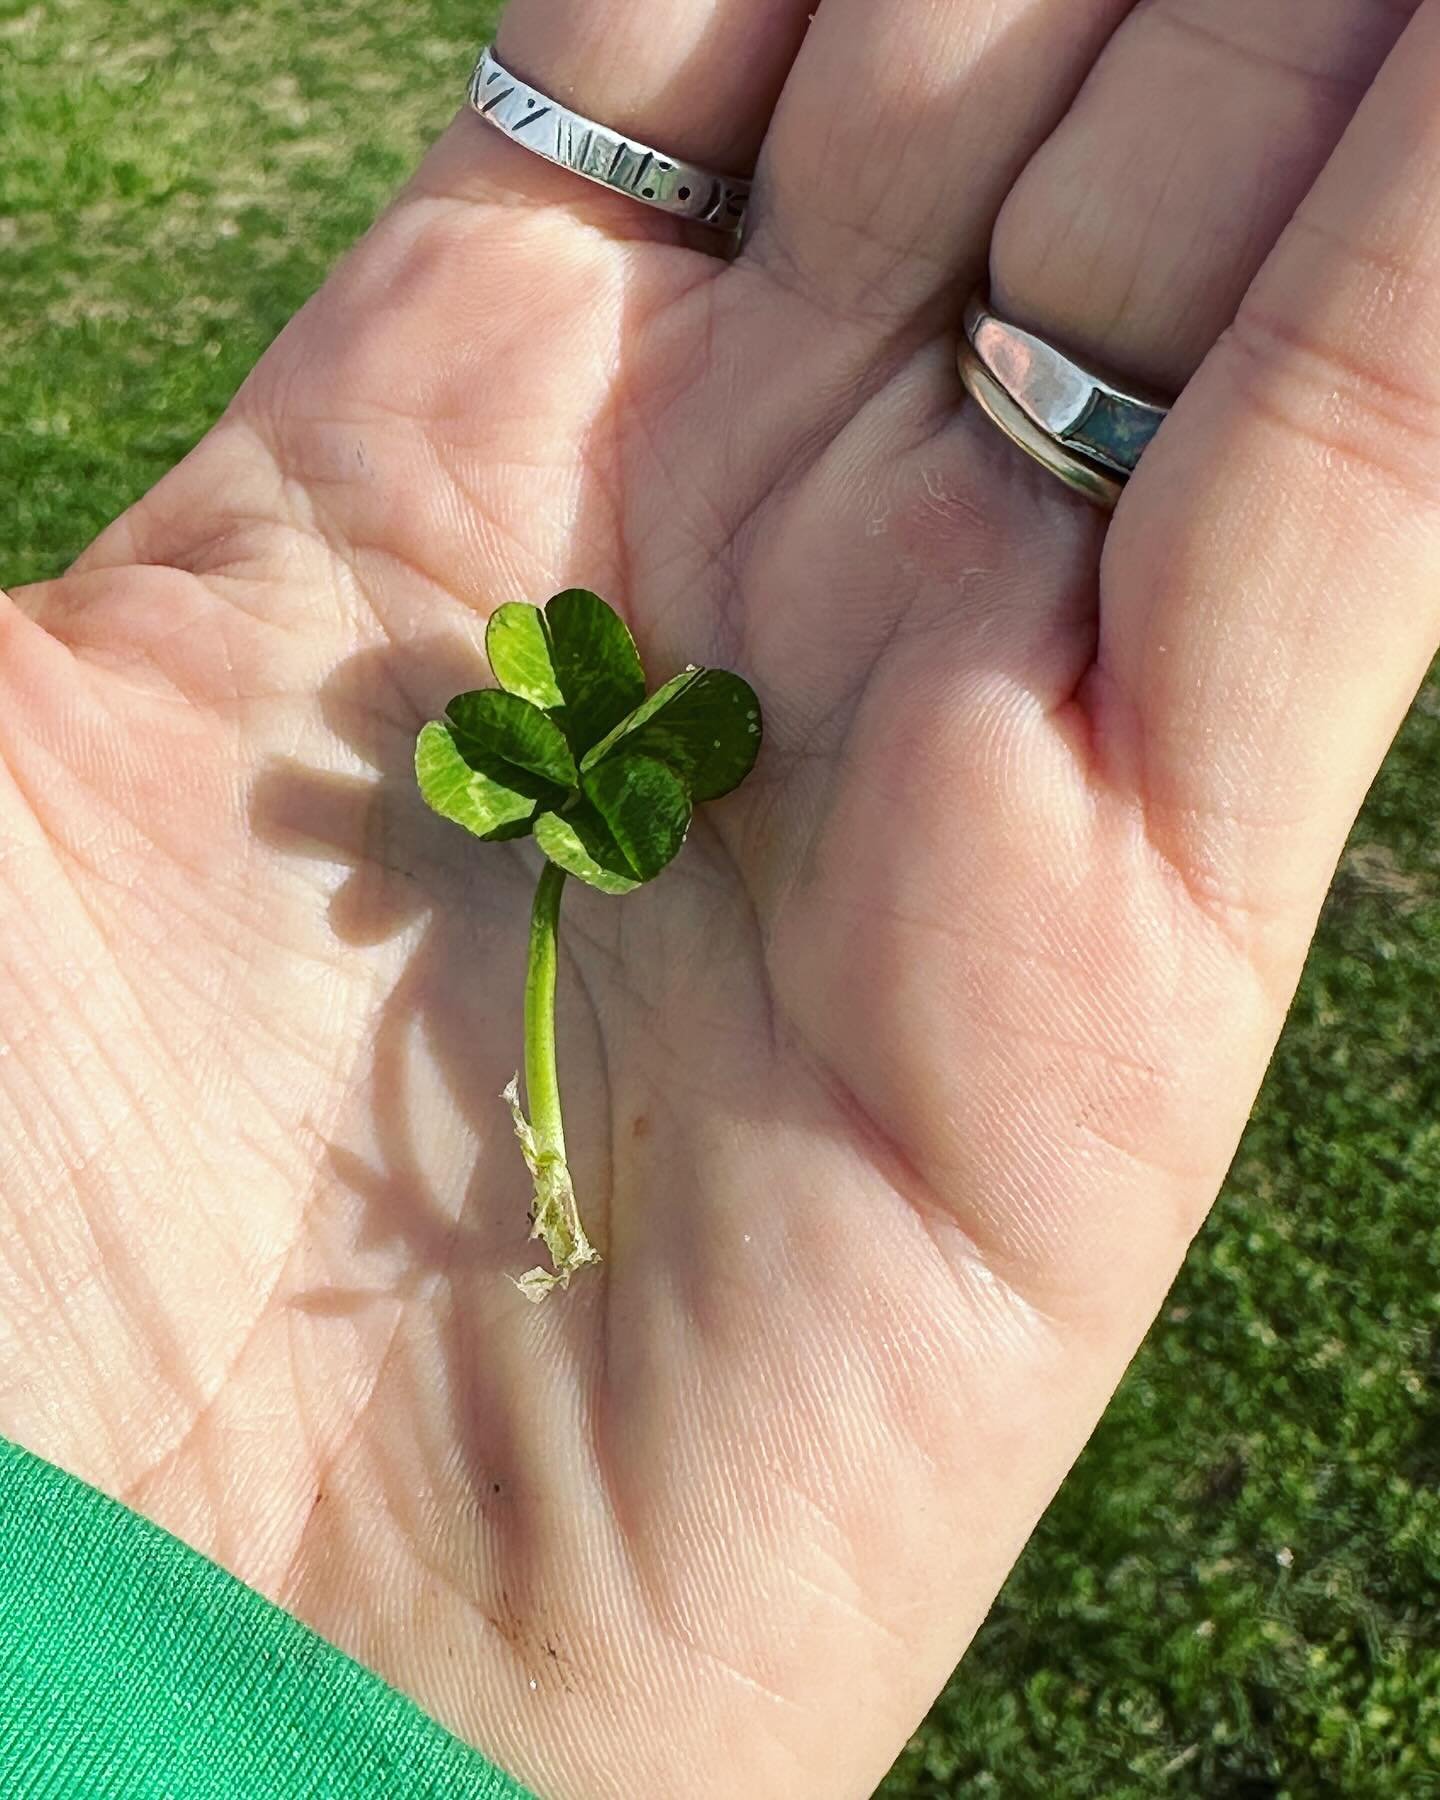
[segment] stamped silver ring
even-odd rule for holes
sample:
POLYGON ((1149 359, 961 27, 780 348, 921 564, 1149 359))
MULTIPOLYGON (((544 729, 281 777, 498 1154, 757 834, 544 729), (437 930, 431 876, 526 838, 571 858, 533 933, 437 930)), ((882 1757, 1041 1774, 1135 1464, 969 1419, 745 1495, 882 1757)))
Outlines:
POLYGON ((1045 339, 999 319, 978 294, 967 307, 959 357, 962 380, 983 411, 1013 442, 1075 490, 1099 505, 1112 508, 1169 411, 1167 402, 1078 363, 1045 339))
POLYGON ((738 234, 743 225, 750 192, 750 182, 720 175, 641 144, 571 110, 511 74, 488 49, 480 57, 467 92, 471 107, 501 133, 555 164, 669 214, 738 234))

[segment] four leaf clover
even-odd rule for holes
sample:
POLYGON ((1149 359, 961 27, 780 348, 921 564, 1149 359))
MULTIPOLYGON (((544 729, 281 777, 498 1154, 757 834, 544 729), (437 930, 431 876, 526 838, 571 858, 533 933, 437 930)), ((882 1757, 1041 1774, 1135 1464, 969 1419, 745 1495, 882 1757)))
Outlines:
POLYGON ((594 593, 575 588, 556 595, 544 608, 515 602, 500 606, 488 622, 485 651, 500 688, 464 692, 450 702, 444 719, 425 724, 416 743, 416 773, 423 798, 434 810, 487 842, 533 836, 546 860, 534 904, 526 995, 526 1119, 514 1081, 505 1092, 535 1185, 533 1234, 545 1240, 555 1268, 531 1270, 518 1285, 537 1301, 597 1255, 585 1237, 566 1164, 554 1046, 554 994, 559 900, 567 874, 609 894, 626 894, 659 874, 681 850, 696 803, 719 798, 740 784, 754 764, 761 740, 760 704, 749 684, 731 672, 690 666, 649 695, 635 642, 620 617, 594 593))

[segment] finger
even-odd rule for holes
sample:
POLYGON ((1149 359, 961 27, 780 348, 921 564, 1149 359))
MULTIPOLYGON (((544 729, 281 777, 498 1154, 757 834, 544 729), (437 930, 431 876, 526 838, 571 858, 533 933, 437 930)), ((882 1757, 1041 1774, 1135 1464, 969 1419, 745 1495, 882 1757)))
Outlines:
POLYGON ((1163 392, 1178 392, 1232 318, 1250 282, 1333 149, 1419 0, 1380 5, 1364 0, 1155 0, 1122 23, 1064 121, 1025 170, 1001 212, 991 252, 991 294, 998 312, 1163 392))
MULTIPOLYGON (((250 521, 281 516, 285 485, 325 489, 324 529, 371 547, 365 560, 405 558, 456 593, 492 592, 497 551, 519 592, 536 592, 574 552, 574 519, 558 496, 569 453, 611 403, 621 346, 653 291, 674 298, 674 269, 642 271, 616 258, 607 236, 718 239, 555 166, 492 130, 467 107, 434 147, 402 194, 270 352, 199 452, 89 548, 76 569, 93 570, 166 556, 212 575, 217 546, 230 556, 236 532, 212 527, 217 515, 250 521), (387 480, 338 460, 327 439, 340 422, 383 421, 391 436, 387 480), (558 459, 537 453, 539 442, 568 446, 558 459), (200 547, 189 546, 195 519, 208 521, 200 547), (573 214, 608 233, 569 230, 573 214), (446 496, 417 510, 416 491, 446 496)), ((585 115, 688 160, 742 173, 752 160, 808 19, 807 0, 672 0, 661 31, 641 0, 515 0, 503 16, 497 49, 517 73, 585 115)))
POLYGON ((1097 754, 1126 773, 1144 797, 1156 839, 1199 890, 1263 942, 1313 911, 1354 814, 1440 637, 1440 108, 1440 0, 1426 0, 1359 111, 1341 146, 1244 300, 1234 326, 1204 364, 1122 501, 1104 564, 1099 662, 1093 693, 1097 754))
POLYGON ((919 0, 826 0, 780 99, 766 144, 747 251, 748 258, 844 317, 862 311, 882 324, 914 314, 981 265, 998 207, 1030 156, 1061 116, 1110 31, 1134 0, 997 0, 987 6, 919 0))
MULTIPOLYGON (((814 0, 671 0, 658 27, 654 5, 631 0, 512 0, 501 20, 495 51, 507 68, 569 108, 626 136, 716 171, 742 175, 750 172, 780 91, 805 32, 814 0)), ((456 134, 470 169, 548 199, 566 199, 619 213, 622 218, 649 217, 635 203, 558 169, 469 119, 460 120, 456 134)))

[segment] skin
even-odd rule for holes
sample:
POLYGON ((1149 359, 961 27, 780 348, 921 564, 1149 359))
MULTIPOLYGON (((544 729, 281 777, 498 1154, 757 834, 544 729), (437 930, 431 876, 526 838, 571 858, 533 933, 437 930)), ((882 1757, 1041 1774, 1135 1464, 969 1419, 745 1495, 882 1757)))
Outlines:
POLYGON ((59 578, 0 609, 0 1207, 0 1431, 120 1496, 308 1620, 547 1796, 866 1796, 947 1675, 1124 1370, 1218 1188, 1280 1027, 1342 839, 1440 635, 1440 9, 1354 0, 1019 0, 941 5, 807 0, 675 0, 661 34, 639 0, 515 0, 499 48, 540 86, 678 153, 743 169, 763 146, 753 232, 728 265, 633 204, 577 183, 461 117, 387 215, 283 336, 202 446, 59 578), (516 1061, 533 848, 477 846, 423 810, 408 770, 415 727, 476 678, 487 610, 576 583, 622 606, 656 679, 694 659, 744 671, 765 702, 766 752, 749 783, 712 808, 665 879, 623 901, 567 895, 559 1027, 572 1163, 604 1265, 540 1309, 518 1296, 528 1184, 498 1094, 516 1061), (961 404, 954 322, 992 242, 996 303, 1076 348, 1186 392, 1108 529, 961 404))

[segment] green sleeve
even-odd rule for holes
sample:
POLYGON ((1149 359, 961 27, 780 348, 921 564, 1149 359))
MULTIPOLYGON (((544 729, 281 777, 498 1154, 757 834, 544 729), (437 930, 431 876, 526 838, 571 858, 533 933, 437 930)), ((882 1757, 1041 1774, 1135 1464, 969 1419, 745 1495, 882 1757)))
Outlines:
POLYGON ((528 1800, 525 1790, 376 1677, 249 1588, 148 1521, 75 1479, 0 1438, 0 1794, 11 1800, 388 1800, 528 1800))

